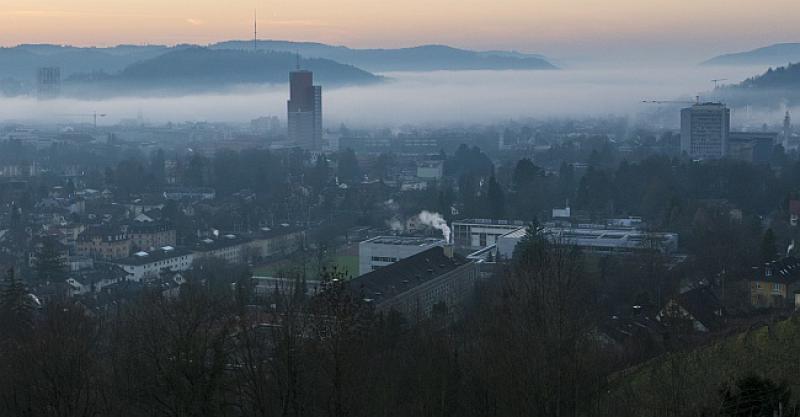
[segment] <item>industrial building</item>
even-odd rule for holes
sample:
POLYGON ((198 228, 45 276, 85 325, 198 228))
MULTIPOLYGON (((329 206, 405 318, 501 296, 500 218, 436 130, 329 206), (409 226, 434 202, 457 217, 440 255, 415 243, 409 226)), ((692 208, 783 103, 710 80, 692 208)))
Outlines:
POLYGON ((472 251, 480 249, 496 244, 497 238, 508 233, 525 227, 525 223, 521 221, 498 220, 484 219, 467 219, 452 222, 453 236, 453 244, 458 250, 472 251))
POLYGON ((363 275, 394 263, 398 261, 437 246, 445 246, 446 242, 440 238, 403 236, 379 236, 359 243, 359 275, 363 275))
MULTIPOLYGON (((540 232, 558 244, 574 245, 587 252, 613 254, 625 254, 639 251, 654 250, 667 254, 676 253, 678 246, 678 237, 677 233, 657 232, 648 232, 631 228, 571 227, 546 227, 540 232)), ((501 258, 510 259, 516 246, 528 232, 523 228, 504 234, 497 239, 497 253, 501 258)))
POLYGON ((439 307, 444 314, 457 314, 472 292, 479 275, 477 265, 452 252, 452 247, 444 247, 434 246, 389 265, 353 279, 348 283, 349 289, 364 301, 373 305, 377 311, 387 312, 392 310, 400 313, 407 319, 413 321, 430 316, 439 307))

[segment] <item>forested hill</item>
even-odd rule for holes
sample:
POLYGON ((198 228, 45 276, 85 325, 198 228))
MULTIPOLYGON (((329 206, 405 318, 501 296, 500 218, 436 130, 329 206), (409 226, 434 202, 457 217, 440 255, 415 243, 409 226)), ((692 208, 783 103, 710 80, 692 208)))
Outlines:
POLYGON ((738 84, 717 89, 715 93, 724 101, 733 105, 750 105, 768 107, 787 105, 792 106, 800 103, 800 64, 790 64, 786 66, 775 68, 769 68, 765 73, 748 79, 738 84))
MULTIPOLYGON (((424 45, 406 48, 388 49, 359 49, 308 42, 297 42, 264 40, 257 43, 257 48, 278 51, 297 52, 304 56, 324 58, 353 65, 372 71, 421 71, 444 70, 494 70, 523 69, 527 70, 556 69, 554 65, 538 54, 528 54, 510 51, 476 51, 456 48, 444 45, 424 45)), ((248 50, 253 48, 253 41, 228 41, 212 45, 211 48, 248 50)))
MULTIPOLYGON (((296 65, 296 55, 287 52, 228 50, 219 50, 201 47, 176 49, 159 56, 134 63, 115 73, 99 72, 76 74, 68 78, 65 83, 65 93, 73 95, 112 95, 136 91, 136 94, 214 91, 241 84, 274 84, 287 82, 288 74, 296 65)), ((341 64, 327 59, 302 59, 302 67, 314 71, 315 81, 327 86, 349 84, 361 84, 381 81, 380 77, 350 65, 341 64)))
POLYGON ((800 89, 800 64, 790 64, 788 65, 774 69, 770 68, 763 74, 746 80, 738 86, 744 88, 771 89, 800 89))

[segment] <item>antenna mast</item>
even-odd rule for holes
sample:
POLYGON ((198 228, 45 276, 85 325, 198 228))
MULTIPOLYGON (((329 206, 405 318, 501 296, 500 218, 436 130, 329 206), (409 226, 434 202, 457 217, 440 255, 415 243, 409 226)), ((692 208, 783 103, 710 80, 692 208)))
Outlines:
POLYGON ((254 26, 254 34, 253 43, 254 51, 257 50, 257 11, 258 10, 254 9, 254 22, 253 20, 254 26))

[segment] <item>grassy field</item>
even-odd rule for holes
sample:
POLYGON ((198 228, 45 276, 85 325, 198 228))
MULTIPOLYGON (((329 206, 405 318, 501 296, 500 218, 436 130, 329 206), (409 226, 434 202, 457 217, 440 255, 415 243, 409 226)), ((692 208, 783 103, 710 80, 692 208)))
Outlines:
MULTIPOLYGON (((303 274, 303 265, 291 262, 290 260, 281 260, 267 265, 259 266, 253 268, 253 274, 258 276, 301 275, 303 274)), ((335 266, 337 270, 342 271, 348 276, 352 278, 358 275, 358 256, 349 254, 343 254, 333 257, 328 263, 329 268, 335 266)), ((314 268, 310 265, 306 265, 306 279, 314 279, 314 268)))
POLYGON ((616 375, 611 379, 606 396, 602 399, 606 406, 617 411, 621 415, 669 415, 668 410, 683 410, 686 415, 719 402, 719 392, 723 386, 745 375, 754 374, 777 381, 787 381, 791 387, 794 400, 800 399, 800 385, 797 378, 800 373, 800 318, 796 316, 790 319, 758 327, 717 340, 703 347, 667 354, 616 375))

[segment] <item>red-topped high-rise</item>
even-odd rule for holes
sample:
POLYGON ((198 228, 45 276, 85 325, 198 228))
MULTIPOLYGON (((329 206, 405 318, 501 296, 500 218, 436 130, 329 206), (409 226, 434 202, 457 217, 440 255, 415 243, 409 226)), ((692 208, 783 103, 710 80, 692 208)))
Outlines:
POLYGON ((290 72, 290 98, 287 103, 288 136, 289 140, 304 148, 312 150, 320 150, 322 143, 322 101, 321 86, 313 86, 313 72, 306 70, 300 70, 298 64, 298 69, 290 72))

